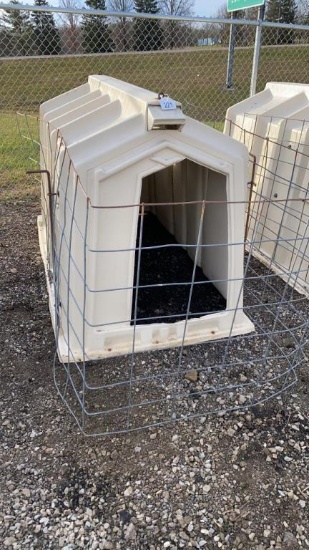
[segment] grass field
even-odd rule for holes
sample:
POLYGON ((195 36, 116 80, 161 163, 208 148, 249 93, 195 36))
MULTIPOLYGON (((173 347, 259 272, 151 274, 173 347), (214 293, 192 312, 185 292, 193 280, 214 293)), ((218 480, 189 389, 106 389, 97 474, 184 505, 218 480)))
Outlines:
MULTIPOLYGON (((209 50, 195 51, 116 55, 31 59, 8 61, 3 62, 0 80, 0 88, 5 91, 0 95, 1 109, 17 111, 17 109, 30 110, 36 109, 41 102, 72 88, 86 82, 89 74, 106 74, 152 90, 157 93, 162 90, 183 103, 199 118, 221 119, 230 101, 230 93, 221 91, 225 81, 227 51, 223 50, 209 50)), ((235 71, 236 99, 243 97, 248 90, 252 50, 243 50, 236 56, 235 71), (244 74, 244 66, 248 66, 248 72, 244 74)))
MULTIPOLYGON (((215 126, 221 131, 226 109, 249 95, 253 49, 237 49, 235 54, 233 90, 226 90, 225 86, 227 55, 227 49, 213 49, 209 47, 192 50, 137 54, 116 54, 72 57, 8 59, 0 61, 0 143, 1 165, 0 185, 3 197, 9 188, 13 188, 17 192, 16 186, 28 190, 28 186, 25 182, 25 170, 35 166, 29 157, 38 156, 30 141, 21 138, 19 133, 36 135, 37 125, 35 119, 16 117, 16 112, 27 113, 37 116, 39 104, 48 99, 86 82, 89 74, 106 74, 158 92, 162 91, 182 102, 184 113, 215 126), (17 121, 22 128, 19 132, 17 121)), ((309 54, 308 46, 292 47, 262 48, 259 71, 258 89, 263 89, 267 81, 283 81, 306 82, 308 78, 309 54)))
MULTIPOLYGON (((95 56, 82 56, 70 57, 7 59, 0 63, 0 108, 5 111, 34 110, 44 101, 85 82, 89 74, 106 74, 158 92, 162 90, 183 103, 195 117, 214 120, 222 119, 228 106, 247 96, 250 84, 253 49, 237 49, 235 55, 234 78, 234 88, 232 92, 224 89, 226 75, 227 49, 212 49, 208 47, 200 50, 194 50, 131 54, 111 54, 95 56)), ((309 46, 288 47, 272 48, 262 48, 259 75, 258 88, 262 89, 268 80, 283 80, 295 82, 305 82, 308 78, 309 46)))
POLYGON ((29 195, 32 196, 38 192, 39 187, 38 182, 38 178, 26 175, 26 169, 38 169, 39 147, 32 142, 31 137, 38 140, 38 131, 37 118, 32 116, 22 117, 15 114, 0 113, 0 199, 24 198, 29 195))

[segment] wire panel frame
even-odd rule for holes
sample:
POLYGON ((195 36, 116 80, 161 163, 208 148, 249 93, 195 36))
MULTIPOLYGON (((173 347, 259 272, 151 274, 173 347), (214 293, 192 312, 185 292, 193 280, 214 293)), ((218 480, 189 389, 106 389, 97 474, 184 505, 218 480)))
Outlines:
MULTIPOLYGON (((95 208, 113 212, 113 207, 93 205, 79 179, 65 144, 61 142, 50 178, 52 184, 46 196, 46 173, 42 177, 43 195, 46 201, 43 205, 43 223, 46 228, 45 243, 50 243, 46 274, 54 290, 54 320, 57 334, 62 331, 64 319, 68 327, 73 328, 72 316, 78 316, 81 326, 83 357, 74 357, 74 347, 69 337, 66 343, 70 362, 60 362, 56 354, 54 362, 54 378, 57 391, 84 433, 91 435, 120 433, 257 405, 277 396, 292 386, 297 381, 297 368, 303 363, 308 339, 308 300, 295 289, 304 268, 308 246, 308 232, 298 233, 287 239, 283 233, 272 234, 260 230, 260 218, 255 213, 269 207, 278 208, 283 212, 289 207, 287 201, 254 194, 247 203, 247 236, 244 242, 215 242, 205 244, 202 237, 205 214, 213 205, 212 201, 203 197, 198 200, 161 204, 149 200, 123 207, 137 210, 139 219, 135 246, 129 250, 104 250, 91 248, 90 212, 95 208), (92 273, 89 253, 93 255, 129 254, 135 263, 134 280, 130 288, 132 303, 130 318, 120 320, 133 328, 132 351, 124 355, 93 361, 87 356, 84 341, 89 323, 87 315, 87 300, 98 297, 91 290, 92 273), (206 278, 200 268, 200 253, 207 248, 240 246, 245 247, 244 262, 244 276, 241 281, 243 300, 242 310, 255 327, 254 333, 232 336, 233 325, 227 337, 191 346, 184 346, 190 321, 211 312, 224 311, 227 307, 225 297, 217 290, 224 281, 206 278), (183 335, 180 347, 136 353, 136 337, 141 323, 167 323, 172 327, 181 318, 183 322, 183 335), (199 214, 193 242, 179 241, 164 227, 157 215, 167 206, 178 208, 198 208, 199 214), (302 262, 291 261, 289 270, 271 262, 265 266, 255 254, 262 242, 271 246, 297 246, 301 239, 303 255, 302 262), (78 266, 72 256, 72 226, 78 229, 82 260, 78 266), (71 284, 73 271, 78 272, 84 299, 81 309, 77 304, 76 289, 71 284), (78 214, 78 203, 83 196, 87 213, 81 226, 78 214), (61 281, 68 286, 64 302, 59 293, 61 281), (63 211, 59 217, 59 196, 64 200, 63 211)), ((222 208, 237 208, 237 201, 227 204, 227 199, 220 201, 222 208)), ((98 293, 128 290, 128 288, 100 288, 98 293)), ((41 152, 42 156, 49 154, 50 148, 45 144, 41 152)), ((237 303, 232 312, 235 321, 239 310, 237 303)), ((304 201, 302 197, 292 201, 295 207, 304 201)), ((96 328, 101 331, 100 314, 99 310, 96 328)))
POLYGON ((306 108, 306 119, 286 118, 271 115, 257 116, 250 114, 250 129, 245 114, 242 121, 226 121, 226 131, 240 141, 246 144, 251 154, 252 180, 250 184, 250 198, 247 216, 247 226, 248 238, 256 229, 258 242, 253 253, 274 271, 278 270, 279 274, 300 292, 309 295, 309 251, 308 247, 309 213, 308 201, 309 195, 308 177, 309 157, 309 148, 308 144, 309 130, 308 108, 306 108))

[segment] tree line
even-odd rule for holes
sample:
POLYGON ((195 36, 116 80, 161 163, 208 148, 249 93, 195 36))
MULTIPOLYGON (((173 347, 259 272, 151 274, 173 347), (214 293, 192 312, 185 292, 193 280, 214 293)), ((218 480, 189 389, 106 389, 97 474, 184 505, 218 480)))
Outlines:
MULTIPOLYGON (((203 28, 199 25, 189 24, 174 20, 142 19, 122 16, 112 19, 87 13, 87 9, 82 16, 71 13, 66 13, 55 15, 50 12, 35 11, 29 12, 14 9, 10 10, 2 10, 2 24, 0 28, 0 56, 15 55, 57 55, 61 53, 100 53, 116 51, 149 51, 188 46, 203 45, 207 39, 207 43, 227 45, 229 35, 229 26, 225 24, 208 24, 203 28)), ((161 13, 176 16, 188 16, 193 14, 195 0, 108 0, 108 7, 111 11, 145 13, 155 15, 161 13)), ((268 0, 266 7, 266 20, 276 22, 309 24, 309 15, 308 0, 268 0)), ((263 30, 263 43, 268 44, 288 44, 295 41, 293 30, 278 29, 274 32, 273 28, 263 30)), ((254 43, 255 27, 241 26, 237 28, 237 45, 254 43)), ((242 10, 233 14, 234 18, 257 19, 257 8, 242 10)), ((86 8, 105 11, 107 7, 105 0, 85 0, 86 8)), ((74 10, 78 5, 78 0, 60 0, 60 6, 74 10)), ((230 17, 224 4, 216 15, 225 19, 230 17)), ((35 0, 34 6, 48 7, 48 0, 35 0)), ((18 4, 18 0, 11 0, 11 5, 18 4)))
MULTIPOLYGON (((175 47, 191 46, 196 44, 195 32, 190 30, 190 26, 173 21, 161 22, 155 19, 135 19, 124 17, 112 19, 87 13, 87 9, 105 11, 107 8, 105 0, 85 0, 85 13, 81 16, 70 13, 56 15, 57 22, 53 13, 36 11, 28 12, 17 9, 7 10, 2 10, 2 24, 0 28, 0 56, 37 55, 56 55, 60 53, 100 53, 131 50, 146 51, 175 47)), ((163 13, 178 16, 191 15, 196 0, 109 0, 109 10, 114 11, 156 14, 163 13)), ((74 10, 78 5, 77 0, 60 0, 60 6, 74 10)), ((49 5, 47 0, 34 0, 34 6, 45 7, 49 5)), ((12 5, 19 4, 18 0, 11 0, 12 5)))
MULTIPOLYGON (((277 23, 309 25, 309 0, 267 0, 265 7, 265 13, 264 20, 270 22, 277 23)), ((292 29, 268 28, 264 27, 262 33, 262 44, 267 45, 282 45, 295 43, 298 39, 303 40, 304 38, 308 40, 308 31, 304 33, 296 32, 292 29)), ((206 30, 206 34, 213 42, 218 43, 224 46, 228 46, 230 29, 228 25, 224 24, 210 24, 206 30)), ((254 44, 256 30, 254 26, 236 26, 236 46, 247 46, 254 44)), ((236 11, 231 15, 236 19, 256 20, 258 15, 258 8, 248 8, 250 9, 236 11)), ((216 14, 218 18, 226 19, 232 16, 227 12, 226 5, 223 5, 216 14)))

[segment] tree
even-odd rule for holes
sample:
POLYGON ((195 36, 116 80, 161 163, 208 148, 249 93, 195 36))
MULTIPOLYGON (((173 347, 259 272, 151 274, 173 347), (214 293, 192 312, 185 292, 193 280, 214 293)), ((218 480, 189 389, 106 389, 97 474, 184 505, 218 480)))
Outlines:
MULTIPOLYGON (((72 13, 63 13, 58 15, 62 23, 61 36, 62 36, 63 46, 65 53, 69 53, 74 54, 80 52, 80 31, 79 27, 80 15, 72 13)), ((80 0, 59 0, 59 6, 62 8, 67 8, 71 10, 78 9, 80 8, 80 0)))
MULTIPOLYGON (((297 7, 295 1, 296 0, 269 0, 267 5, 266 14, 266 20, 278 23, 285 23, 292 24, 296 22, 297 7)), ((289 44, 294 42, 294 30, 278 28, 279 29, 269 29, 267 33, 265 33, 264 39, 269 44, 289 44)))
MULTIPOLYGON (((30 55, 35 53, 34 46, 34 38, 30 20, 29 13, 18 9, 14 9, 10 10, 2 10, 2 21, 4 24, 2 31, 2 37, 4 41, 4 45, 2 55, 7 55, 20 56, 30 55)), ((11 0, 11 5, 19 4, 18 0, 11 0)))
MULTIPOLYGON (((16 9, 9 10, 4 8, 2 16, 2 22, 11 30, 19 34, 20 34, 26 29, 30 26, 30 20, 28 12, 23 11, 16 9)), ((18 0, 11 0, 10 4, 15 5, 19 4, 18 0)))
MULTIPOLYGON (((216 17, 219 19, 223 19, 227 20, 231 18, 241 20, 247 20, 257 19, 258 11, 256 7, 243 10, 239 10, 232 12, 227 12, 227 5, 223 4, 217 12, 216 17)), ((225 23, 219 24, 214 23, 206 27, 210 29, 208 32, 214 43, 219 43, 228 47, 230 36, 230 25, 225 23)), ((235 45, 238 46, 250 45, 254 43, 255 39, 255 27, 243 24, 245 25, 235 25, 236 28, 235 33, 235 45)))
MULTIPOLYGON (((297 15, 296 22, 299 24, 305 25, 309 25, 309 0, 298 0, 297 7, 297 15)), ((300 43, 307 44, 308 40, 308 31, 304 30, 302 31, 297 31, 297 41, 300 43)))
POLYGON ((13 53, 12 55, 12 50, 11 35, 8 29, 0 26, 0 42, 1 46, 0 57, 5 57, 10 56, 15 54, 13 53))
MULTIPOLYGON (((162 32, 159 21, 155 19, 136 19, 134 23, 134 50, 147 51, 162 49, 162 32)), ((143 13, 156 14, 159 12, 159 8, 157 0, 134 0, 136 13, 143 13)))
MULTIPOLYGON (((48 12, 35 11, 31 13, 31 17, 37 52, 40 55, 54 55, 59 54, 61 50, 60 41, 60 36, 55 24, 53 14, 48 12)), ((34 4, 37 6, 48 6, 47 0, 35 0, 34 4)))
POLYGON ((109 6, 111 10, 112 11, 129 12, 133 11, 134 7, 134 0, 109 0, 109 6))
POLYGON ((309 0, 298 0, 297 5, 297 22, 298 24, 309 25, 309 0))
MULTIPOLYGON (((117 19, 113 29, 113 41, 115 45, 115 49, 118 51, 125 51, 130 49, 132 40, 131 39, 131 31, 132 25, 130 21, 125 17, 121 16, 117 19)), ((111 11, 120 12, 129 12, 133 11, 134 7, 134 0, 109 0, 109 6, 111 11)))
MULTIPOLYGON (((189 32, 190 30, 189 24, 180 23, 178 20, 169 20, 164 22, 163 28, 164 30, 164 45, 171 48, 184 46, 185 45, 190 45, 190 37, 192 39, 192 33, 189 32)), ((165 14, 177 17, 192 15, 192 11, 195 5, 195 0, 160 0, 159 7, 160 5, 160 11, 165 14)))
MULTIPOLYGON (((83 48, 86 53, 99 53, 110 52, 113 50, 113 46, 109 28, 106 22, 106 18, 102 16, 90 15, 84 14, 82 21, 82 42, 83 48)), ((106 10, 105 0, 84 0, 87 7, 93 10, 106 10)))
POLYGON ((266 20, 276 22, 288 23, 292 24, 295 23, 297 8, 295 0, 269 0, 267 5, 266 16, 266 20))
MULTIPOLYGON (((214 43, 219 44, 226 46, 228 45, 229 41, 230 30, 230 26, 226 23, 213 23, 210 25, 206 25, 209 30, 214 43)), ((219 19, 229 19, 230 15, 227 11, 226 4, 223 4, 218 10, 215 17, 219 19)))
POLYGON ((195 0, 160 0, 159 3, 160 11, 165 14, 170 15, 178 16, 179 17, 184 16, 188 16, 192 15, 193 9, 195 5, 195 0))

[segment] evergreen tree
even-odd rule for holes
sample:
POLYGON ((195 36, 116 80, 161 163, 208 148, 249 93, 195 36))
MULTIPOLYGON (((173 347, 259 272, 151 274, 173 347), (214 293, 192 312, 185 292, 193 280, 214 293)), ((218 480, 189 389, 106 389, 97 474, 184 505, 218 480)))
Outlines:
MULTIPOLYGON (((134 23, 134 50, 145 51, 157 50, 162 48, 162 32, 159 21, 152 19, 136 19, 134 23)), ((138 13, 158 14, 159 9, 157 0, 134 0, 135 10, 138 13)))
MULTIPOLYGON (((109 29, 105 17, 85 14, 82 21, 82 42, 83 48, 86 53, 100 53, 113 51, 112 45, 113 46, 109 29)), ((84 0, 87 7, 93 10, 106 10, 105 0, 84 0)))
MULTIPOLYGON (((61 49, 60 40, 60 36, 55 24, 53 14, 48 12, 39 12, 32 12, 31 16, 37 51, 38 55, 55 55, 60 53, 61 49)), ((48 6, 47 0, 35 0, 34 4, 37 6, 48 6)))
MULTIPOLYGON (((23 11, 15 9, 10 10, 3 10, 2 18, 1 18, 5 25, 9 27, 9 29, 15 32, 20 34, 26 29, 30 26, 30 20, 28 12, 23 11)), ((19 4, 18 0, 11 0, 10 4, 14 5, 19 4)))
MULTIPOLYGON (((4 24, 2 31, 2 35, 5 40, 5 55, 21 56, 34 54, 35 50, 33 48, 33 34, 30 20, 29 13, 21 10, 14 9, 12 10, 3 10, 1 19, 4 24)), ((19 0, 11 0, 11 5, 19 4, 19 0)), ((4 55, 4 50, 1 54, 4 55)))
MULTIPOLYGON (((297 7, 295 0, 269 0, 267 5, 266 14, 266 20, 278 23, 283 23, 294 24, 296 20, 297 7)), ((277 28, 279 29, 267 29, 266 38, 267 36, 267 43, 276 44, 286 44, 293 43, 294 39, 294 35, 293 30, 277 28)))
POLYGON ((134 0, 135 7, 135 11, 138 13, 148 13, 155 14, 159 12, 158 1, 156 0, 134 0))

